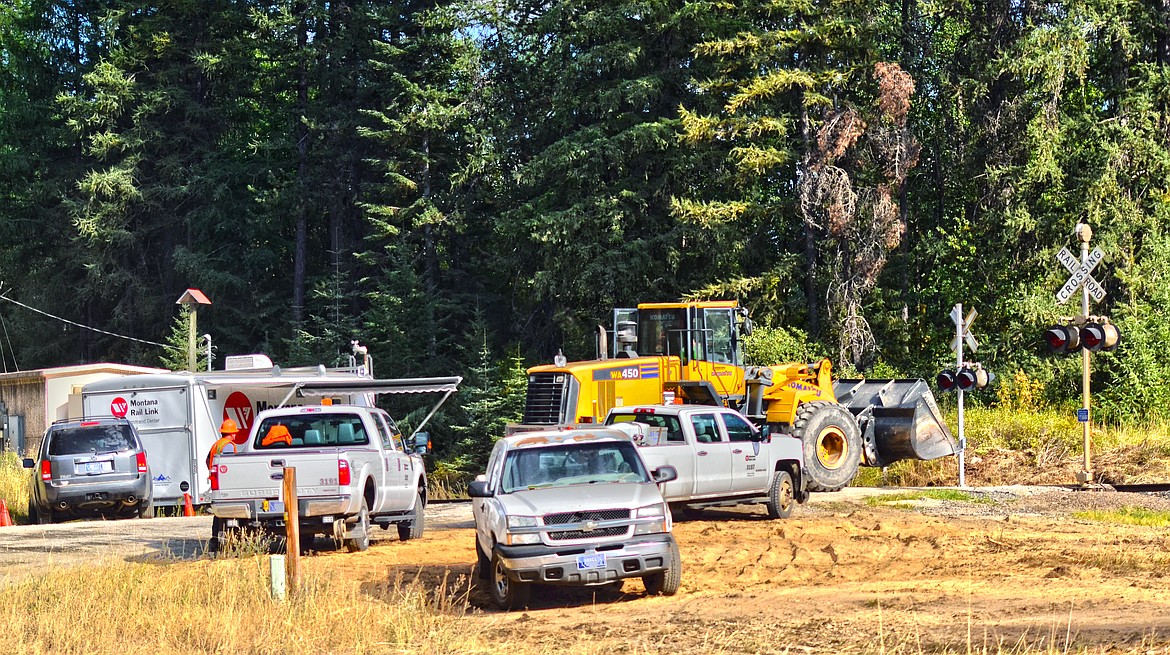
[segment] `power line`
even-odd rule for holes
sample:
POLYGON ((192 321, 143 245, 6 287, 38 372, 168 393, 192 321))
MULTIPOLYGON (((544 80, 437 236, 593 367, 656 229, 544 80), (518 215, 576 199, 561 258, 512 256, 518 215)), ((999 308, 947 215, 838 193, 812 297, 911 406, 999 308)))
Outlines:
POLYGON ((0 294, 0 299, 10 302, 26 309, 73 326, 118 338, 180 351, 185 349, 171 345, 114 333, 108 331, 78 323, 74 321, 58 316, 49 313, 10 298, 6 294, 0 294))

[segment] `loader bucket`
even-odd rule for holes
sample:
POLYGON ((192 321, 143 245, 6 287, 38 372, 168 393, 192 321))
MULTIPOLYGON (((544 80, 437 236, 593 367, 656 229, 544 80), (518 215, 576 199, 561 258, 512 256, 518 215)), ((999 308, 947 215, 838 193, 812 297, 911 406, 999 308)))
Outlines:
POLYGON ((867 464, 873 466, 885 466, 904 459, 931 460, 955 454, 957 447, 926 381, 921 379, 857 380, 837 380, 834 384, 834 391, 839 403, 849 409, 858 419, 864 442, 867 464))

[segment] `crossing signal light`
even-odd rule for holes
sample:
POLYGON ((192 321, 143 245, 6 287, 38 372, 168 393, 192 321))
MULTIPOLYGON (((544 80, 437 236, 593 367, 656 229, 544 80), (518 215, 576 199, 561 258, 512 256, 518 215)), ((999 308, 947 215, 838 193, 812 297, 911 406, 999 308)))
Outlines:
POLYGON ((958 391, 970 391, 985 388, 996 378, 991 372, 983 368, 982 364, 973 363, 955 371, 945 370, 936 375, 936 384, 941 392, 958 391))
POLYGON ((960 369, 956 375, 956 383, 959 389, 963 391, 968 391, 984 388, 994 380, 994 376, 991 372, 984 369, 979 363, 970 368, 966 368, 960 369))
POLYGON ((1073 325, 1054 325, 1046 330, 1044 334, 1044 340, 1046 347, 1051 354, 1063 354, 1077 352, 1081 347, 1081 338, 1079 330, 1073 325))
POLYGON ((1116 326, 1110 323, 1088 322, 1080 330, 1081 343, 1086 350, 1093 352, 1112 352, 1118 346, 1120 339, 1120 333, 1116 326))
POLYGON ((1050 354, 1062 354, 1075 353, 1083 348, 1090 352, 1111 352, 1116 349, 1120 342, 1120 334, 1118 328, 1106 319, 1100 319, 1086 322, 1082 325, 1055 325, 1048 328, 1043 335, 1045 346, 1050 354))

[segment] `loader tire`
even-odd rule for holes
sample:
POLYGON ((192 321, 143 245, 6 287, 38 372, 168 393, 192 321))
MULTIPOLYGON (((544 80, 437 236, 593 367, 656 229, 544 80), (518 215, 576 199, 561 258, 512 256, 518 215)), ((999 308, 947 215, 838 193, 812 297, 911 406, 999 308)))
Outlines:
POLYGON ((837 403, 825 401, 806 402, 798 407, 792 429, 792 435, 802 440, 805 472, 808 480, 808 491, 836 491, 848 485, 858 471, 862 448, 860 429, 856 420, 849 410, 837 403))

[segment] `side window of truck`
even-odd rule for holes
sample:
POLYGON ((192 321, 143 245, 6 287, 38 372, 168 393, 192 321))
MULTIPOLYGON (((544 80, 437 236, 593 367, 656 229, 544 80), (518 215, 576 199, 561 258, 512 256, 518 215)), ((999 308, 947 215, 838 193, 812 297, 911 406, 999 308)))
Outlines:
POLYGON ((390 429, 385 416, 378 414, 376 421, 380 438, 385 451, 399 450, 399 442, 394 437, 394 432, 390 429))
POLYGON ((715 414, 696 414, 691 417, 691 422, 698 443, 711 443, 724 441, 720 435, 715 414))
POLYGON ((730 442, 747 442, 752 440, 753 432, 752 426, 739 417, 731 414, 721 414, 730 442))

